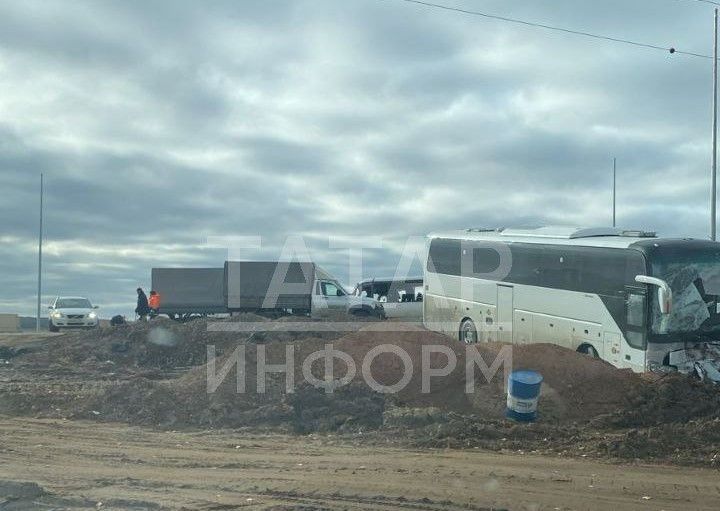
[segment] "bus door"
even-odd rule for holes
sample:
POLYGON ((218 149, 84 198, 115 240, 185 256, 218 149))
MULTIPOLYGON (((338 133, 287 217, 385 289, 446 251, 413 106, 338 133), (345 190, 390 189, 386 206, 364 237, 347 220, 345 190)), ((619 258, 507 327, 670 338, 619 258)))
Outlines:
POLYGON ((644 370, 647 344, 647 328, 649 311, 648 300, 648 292, 647 288, 639 288, 628 286, 626 288, 625 313, 625 330, 624 335, 627 345, 623 346, 621 353, 620 367, 630 367, 636 370, 644 370))
POLYGON ((513 343, 513 330, 512 326, 513 318, 513 287, 508 285, 497 284, 497 323, 498 333, 497 338, 499 342, 513 343))
POLYGON ((617 367, 624 368, 637 366, 641 367, 644 363, 644 355, 646 335, 648 306, 647 301, 647 290, 643 288, 634 286, 626 286, 623 292, 609 300, 607 306, 613 311, 612 315, 621 331, 613 331, 607 327, 603 334, 602 358, 617 367))

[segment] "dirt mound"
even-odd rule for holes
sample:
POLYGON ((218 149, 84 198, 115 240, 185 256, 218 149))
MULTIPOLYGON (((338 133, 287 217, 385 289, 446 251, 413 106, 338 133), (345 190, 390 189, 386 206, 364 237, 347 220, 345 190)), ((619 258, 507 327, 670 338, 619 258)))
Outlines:
MULTIPOLYGON (((295 412, 295 404, 308 402, 286 395, 285 374, 269 373, 265 376, 266 388, 260 393, 257 387, 258 348, 266 352, 266 364, 283 364, 288 346, 295 351, 291 366, 293 387, 299 388, 308 383, 303 372, 303 363, 307 357, 329 345, 354 366, 353 391, 348 393, 335 392, 338 409, 349 410, 352 406, 342 400, 356 397, 361 401, 373 393, 378 395, 377 401, 405 408, 431 408, 490 419, 502 419, 505 411, 505 377, 511 360, 513 369, 534 369, 545 377, 539 407, 541 420, 549 422, 586 421, 627 407, 627 396, 638 395, 642 380, 630 371, 618 370, 606 363, 553 345, 541 344, 508 346, 494 343, 465 346, 447 337, 410 324, 399 331, 390 331, 383 322, 358 323, 362 328, 351 333, 337 332, 288 331, 288 322, 303 324, 310 319, 293 317, 273 320, 249 314, 222 321, 201 319, 184 324, 162 319, 113 328, 71 333, 47 340, 44 349, 18 357, 28 363, 47 368, 56 375, 68 373, 110 380, 130 380, 116 393, 102 389, 109 394, 92 403, 95 408, 103 408, 103 399, 117 410, 102 416, 143 423, 185 422, 192 424, 235 426, 264 420, 277 422, 295 412), (244 392, 238 392, 235 366, 213 392, 208 392, 207 352, 210 344, 216 352, 215 370, 217 374, 242 349, 244 353, 244 392), (167 380, 168 389, 162 396, 140 380, 167 380), (487 368, 503 361, 492 375, 485 374, 473 360, 477 354, 487 368), (264 326, 262 331, 239 331, 234 325, 242 322, 264 326), (454 362, 454 368, 447 375, 429 377, 426 371, 441 369, 454 362), (176 400, 182 403, 189 413, 163 411, 164 406, 174 406, 176 400), (396 384, 402 387, 398 392, 381 393, 396 384), (468 373, 475 379, 468 386, 468 373), (469 356, 471 371, 467 372, 469 356)), ((310 367, 315 383, 325 380, 324 359, 317 357, 310 367)), ((336 380, 348 373, 347 361, 336 357, 333 361, 333 376, 336 380)), ((375 407, 369 407, 374 415, 370 422, 377 423, 375 407)))
MULTIPOLYGON (((498 451, 606 458, 669 462, 691 465, 720 467, 720 419, 701 419, 683 423, 661 424, 645 428, 620 429, 594 428, 588 424, 574 423, 560 424, 543 422, 520 424, 505 420, 486 420, 480 417, 452 414, 443 414, 436 412, 436 416, 425 416, 425 422, 409 422, 403 420, 398 424, 393 420, 386 423, 396 427, 382 430, 378 441, 385 444, 391 442, 423 448, 479 448, 498 451), (407 426, 413 428, 412 434, 408 434, 407 426)), ((422 418, 422 410, 403 409, 401 413, 403 418, 413 415, 422 418)))
POLYGON ((156 425, 162 427, 168 427, 177 424, 185 424, 189 422, 188 411, 183 403, 173 391, 170 385, 141 378, 136 378, 128 381, 122 381, 101 389, 92 396, 85 400, 72 410, 73 416, 77 418, 98 419, 105 421, 118 421, 144 425, 156 425))
POLYGON ((70 369, 75 368, 85 373, 91 372, 128 371, 144 368, 174 368, 201 364, 205 362, 206 354, 206 343, 216 343, 221 345, 238 342, 243 339, 243 334, 207 331, 207 321, 199 320, 184 324, 160 318, 151 322, 128 324, 110 328, 104 328, 88 331, 71 331, 59 337, 46 338, 44 348, 23 357, 23 362, 33 364, 40 367, 64 367, 70 369), (114 366, 109 370, 108 365, 114 366))
POLYGON ((308 385, 304 385, 288 397, 287 402, 292 407, 294 414, 292 422, 295 432, 306 433, 317 431, 338 431, 364 429, 376 429, 382 425, 385 402, 383 396, 361 385, 351 384, 327 395, 322 389, 318 389, 308 385))
MULTIPOLYGON (((539 408, 543 420, 553 421, 574 420, 586 420, 624 407, 631 392, 643 383, 640 377, 629 370, 620 370, 605 362, 551 344, 515 345, 511 346, 495 343, 465 346, 442 335, 427 331, 417 326, 403 332, 386 332, 373 325, 350 334, 333 343, 334 348, 350 354, 359 369, 368 351, 387 343, 406 352, 413 368, 413 376, 405 388, 392 398, 397 405, 413 407, 429 407, 492 418, 501 418, 505 411, 506 392, 505 367, 501 363, 490 379, 473 361, 474 353, 478 353, 488 369, 496 362, 511 362, 512 370, 531 369, 539 372, 544 378, 539 408), (423 345, 451 351, 457 362, 453 371, 446 376, 430 378, 429 392, 422 392, 422 371, 423 345), (474 384, 469 385, 473 392, 466 392, 468 356, 473 367, 474 384)), ((373 378, 384 385, 391 385, 399 381, 405 368, 402 359, 394 353, 383 353, 376 358, 370 367, 373 378)), ((428 367, 434 369, 445 367, 449 361, 447 355, 433 351, 428 358, 428 367)), ((363 375, 357 374, 355 379, 359 381, 363 375)))
MULTIPOLYGON (((85 374, 92 372, 136 372, 140 369, 156 368, 161 369, 174 369, 205 364, 207 357, 207 345, 214 345, 218 353, 242 343, 290 342, 312 338, 331 340, 342 336, 342 332, 325 332, 289 331, 283 326, 267 332, 258 326, 255 332, 233 326, 242 322, 254 325, 267 324, 269 329, 274 323, 281 324, 288 320, 283 318, 273 321, 261 316, 247 313, 223 319, 203 318, 181 323, 164 318, 158 318, 150 322, 137 322, 110 328, 103 328, 87 331, 71 331, 60 337, 52 337, 45 340, 44 345, 23 357, 23 362, 39 367, 76 368, 85 374)), ((299 317, 292 320, 302 324, 311 319, 299 317)))
MULTIPOLYGON (((383 406, 368 406, 367 413, 373 417, 367 423, 377 424, 376 410, 386 407, 436 410, 477 416, 483 420, 498 420, 504 418, 506 395, 503 365, 489 379, 475 366, 473 392, 467 393, 466 366, 469 349, 478 352, 486 367, 491 367, 503 349, 503 344, 488 344, 466 347, 444 336, 415 327, 399 332, 388 332, 374 324, 330 342, 322 339, 306 339, 301 342, 258 345, 250 343, 239 345, 243 355, 242 390, 238 390, 237 351, 230 346, 215 362, 215 374, 219 375, 226 366, 230 369, 217 387, 208 392, 208 368, 201 365, 172 382, 174 392, 189 410, 194 410, 191 423, 215 426, 238 426, 256 422, 263 417, 275 424, 296 413, 299 405, 308 406, 307 396, 314 395, 322 409, 324 400, 330 400, 337 410, 354 410, 352 422, 362 423, 363 406, 356 406, 348 401, 374 399, 383 406), (350 359, 355 371, 351 391, 345 392, 342 386, 329 395, 309 385, 303 373, 303 363, 309 355, 323 349, 327 344, 350 359), (296 389, 295 395, 286 393, 286 374, 269 373, 264 377, 265 388, 258 390, 258 349, 265 351, 266 364, 285 364, 288 346, 292 346, 291 383, 296 389), (429 388, 423 389, 423 370, 444 368, 448 363, 448 351, 456 361, 455 368, 447 376, 428 378, 429 388), (389 387, 399 383, 410 369, 409 379, 399 392, 384 394, 379 386, 389 387)), ((512 368, 535 369, 546 377, 539 408, 544 422, 587 421, 625 406, 631 390, 643 382, 633 372, 618 370, 603 362, 551 345, 512 346, 512 368)), ((319 355, 310 368, 317 384, 325 379, 324 361, 319 355)), ((333 358, 333 379, 345 378, 348 370, 346 361, 333 358)))
POLYGON ((305 331, 306 318, 269 319, 247 314, 223 322, 204 320, 180 323, 163 320, 87 332, 76 332, 43 340, 31 353, 16 354, 0 376, 0 413, 118 421, 169 428, 270 428, 299 433, 326 431, 348 432, 377 430, 378 441, 395 441, 425 447, 462 447, 584 454, 618 458, 671 459, 693 463, 710 463, 720 456, 716 448, 720 440, 720 390, 677 375, 652 380, 552 344, 512 345, 489 343, 467 346, 419 327, 378 322, 357 323, 355 331, 305 331), (534 369, 544 376, 537 424, 516 424, 504 418, 506 400, 505 375, 512 369, 534 369), (271 371, 258 380, 258 361, 263 352, 268 365, 286 366, 293 391, 288 392, 285 374, 271 371), (337 353, 332 360, 332 381, 327 380, 322 350, 327 346, 337 353), (215 347, 214 370, 207 362, 208 344, 215 347), (447 375, 428 377, 426 371, 443 369, 450 364, 447 375), (383 393, 398 383, 398 392, 383 393), (264 327, 252 331, 247 324, 264 327), (348 364, 355 369, 350 379, 348 364), (314 363, 304 363, 313 354, 314 363), (335 390, 326 394, 327 384, 335 390), (342 386, 336 380, 347 378, 342 386))
POLYGON ((667 460, 688 464, 700 464, 714 466, 720 466, 720 418, 704 418, 686 422, 662 423, 642 429, 634 428, 589 446, 601 455, 624 458, 667 460))
MULTIPOLYGON (((307 338, 300 342, 282 343, 275 342, 261 345, 246 343, 239 345, 244 363, 241 377, 243 390, 238 391, 237 364, 237 351, 229 347, 215 362, 215 375, 229 364, 230 370, 212 392, 208 392, 208 366, 200 366, 191 370, 172 382, 173 390, 188 410, 192 410, 190 422, 207 426, 245 426, 265 422, 272 425, 290 424, 295 431, 333 430, 354 427, 364 428, 381 426, 386 401, 391 400, 399 406, 409 403, 418 406, 440 405, 457 409, 466 409, 469 405, 464 393, 455 391, 464 384, 459 372, 446 379, 440 377, 433 384, 433 392, 427 395, 420 392, 421 343, 418 342, 418 334, 425 335, 425 341, 452 347, 462 357, 462 350, 442 336, 423 331, 399 332, 378 332, 368 328, 333 341, 323 339, 307 338), (363 376, 363 360, 370 350, 383 344, 389 344, 408 353, 416 370, 407 386, 397 395, 385 395, 372 388, 363 376), (307 382, 303 373, 303 362, 312 354, 324 349, 327 344, 349 356, 356 371, 355 377, 347 385, 335 387, 332 393, 326 393, 324 388, 316 388, 307 382), (293 349, 293 360, 291 364, 293 392, 287 393, 285 374, 267 373, 263 379, 264 388, 258 389, 258 350, 264 351, 267 364, 285 364, 288 346, 293 349)), ((401 379, 404 369, 401 359, 393 353, 381 353, 370 366, 370 373, 379 385, 393 385, 401 379)), ((309 368, 317 383, 325 380, 324 359, 318 358, 309 368)), ((337 380, 345 377, 348 369, 345 361, 333 359, 333 376, 337 380)), ((447 361, 433 355, 430 366, 443 366, 447 361)))
POLYGON ((311 353, 323 348, 326 341, 319 339, 307 339, 297 343, 243 344, 227 351, 215 361, 215 373, 216 377, 229 363, 230 371, 216 384, 208 385, 208 366, 201 366, 193 369, 171 383, 173 390, 190 414, 188 418, 189 423, 209 427, 237 427, 259 425, 290 428, 295 431, 334 430, 349 424, 364 426, 370 424, 379 425, 382 421, 383 398, 360 385, 353 384, 340 388, 328 395, 305 382, 302 373, 302 361, 311 353), (294 374, 291 380, 292 392, 288 393, 285 374, 268 372, 263 379, 263 387, 258 388, 258 350, 264 351, 267 364, 278 365, 284 364, 288 346, 292 346, 295 358, 289 365, 294 374), (238 355, 241 351, 244 364, 238 365, 238 355), (238 370, 242 384, 238 383, 238 370))
MULTIPOLYGON (((209 393, 208 366, 202 365, 189 369, 176 378, 161 382, 137 378, 104 388, 80 410, 74 410, 74 414, 87 417, 114 420, 145 424, 212 427, 238 427, 260 425, 289 428, 298 432, 377 427, 382 425, 384 408, 389 397, 375 391, 367 385, 362 375, 362 363, 367 352, 378 345, 389 343, 409 353, 416 371, 406 388, 391 399, 399 405, 410 403, 419 406, 437 405, 463 410, 470 406, 463 392, 455 392, 465 384, 459 372, 446 379, 438 378, 433 384, 433 392, 427 395, 420 393, 420 360, 422 343, 418 343, 418 335, 424 335, 424 341, 450 346, 462 357, 462 349, 442 336, 419 330, 410 332, 388 333, 363 329, 334 341, 310 336, 304 331, 300 340, 256 344, 246 337, 224 342, 214 363, 217 377, 229 363, 229 371, 209 393), (349 355, 357 369, 356 376, 349 385, 338 387, 330 394, 307 383, 303 371, 303 361, 311 354, 323 349, 327 343, 349 355), (264 351, 267 364, 284 364, 289 345, 294 351, 292 366, 294 392, 288 393, 284 374, 266 373, 263 390, 257 388, 258 349, 264 351), (237 356, 241 351, 244 359, 241 374, 244 389, 238 391, 237 356)), ((381 353, 371 365, 371 374, 381 385, 392 385, 401 378, 403 371, 401 360, 392 353, 381 353)), ((136 342, 144 351, 134 347, 130 354, 129 363, 141 363, 151 347, 146 342, 136 342)), ((159 360, 165 365, 188 360, 184 343, 177 343, 180 352, 159 360)), ((318 382, 324 379, 324 360, 316 360, 310 370, 318 382)), ((342 378, 348 369, 342 360, 334 360, 334 378, 342 378)), ((446 361, 433 355, 431 366, 444 365, 446 361)), ((120 365, 124 360, 116 356, 114 365, 120 365)), ((146 331, 133 333, 141 339, 146 331)), ((206 344, 200 343, 203 358, 206 344)))
POLYGON ((169 382, 160 382, 139 378, 103 388, 75 405, 69 412, 71 417, 107 421, 116 421, 167 428, 198 427, 208 428, 223 427, 246 427, 259 426, 300 433, 320 431, 341 431, 371 428, 376 429, 382 425, 385 402, 382 396, 356 384, 345 386, 330 394, 306 384, 301 385, 292 393, 277 393, 271 398, 255 395, 248 399, 240 394, 236 394, 237 399, 227 399, 227 393, 220 398, 206 393, 199 395, 189 395, 187 389, 169 382))
MULTIPOLYGON (((403 376, 411 375, 407 383, 399 392, 387 394, 399 406, 438 406, 442 408, 463 411, 472 408, 472 404, 465 392, 465 347, 443 335, 428 331, 415 325, 408 325, 405 331, 384 331, 381 325, 372 325, 345 336, 333 343, 333 348, 351 356, 357 370, 354 381, 365 386, 378 384, 384 387, 391 387, 402 382, 403 376), (433 348, 439 351, 429 351, 426 357, 427 369, 441 369, 449 364, 448 355, 438 350, 449 350, 456 361, 455 368, 448 376, 428 378, 430 392, 424 392, 422 387, 423 371, 423 346, 433 348), (366 367, 368 371, 363 374, 363 364, 366 360, 371 361, 366 367)), ((344 363, 338 363, 335 368, 334 374, 344 374, 344 363)))
POLYGON ((605 422, 615 427, 633 427, 654 426, 660 424, 684 423, 696 419, 720 419, 720 390, 717 385, 696 380, 688 376, 677 374, 670 374, 654 381, 647 381, 644 385, 636 386, 630 389, 628 397, 628 405, 610 415, 605 422))
POLYGON ((557 452, 580 445, 580 440, 583 435, 583 428, 574 423, 561 425, 542 422, 530 423, 518 423, 508 420, 488 419, 474 415, 464 415, 449 413, 436 418, 434 422, 428 422, 424 428, 417 429, 409 442, 418 447, 447 448, 481 448, 490 450, 523 451, 539 451, 545 449, 550 449, 557 452))
POLYGON ((547 404, 552 404, 556 410, 546 409, 548 417, 559 419, 570 419, 583 420, 612 412, 627 405, 629 396, 644 384, 642 377, 628 369, 618 369, 606 362, 555 345, 545 344, 530 344, 526 345, 513 346, 513 369, 536 369, 543 377, 541 404, 544 398, 547 404))
MULTIPOLYGON (((503 345, 491 343, 467 347, 444 336, 410 324, 402 331, 389 331, 383 322, 358 323, 362 329, 349 333, 334 331, 288 331, 288 322, 301 324, 310 318, 289 317, 272 320, 249 313, 224 320, 204 319, 183 323, 162 319, 112 328, 75 332, 45 340, 45 347, 14 359, 59 374, 68 372, 105 378, 118 378, 140 376, 156 379, 171 378, 181 372, 187 373, 173 384, 173 391, 198 404, 197 410, 204 404, 226 409, 226 403, 248 409, 279 401, 284 393, 283 375, 269 374, 266 394, 256 396, 257 344, 265 345, 268 364, 282 363, 285 358, 285 346, 294 347, 293 373, 296 386, 304 382, 303 363, 307 356, 328 344, 351 359, 355 369, 354 382, 371 390, 396 385, 410 371, 410 378, 400 391, 385 396, 397 406, 429 407, 492 418, 502 418, 505 407, 505 367, 501 366, 489 381, 478 367, 474 367, 473 393, 466 392, 468 349, 477 351, 488 368, 503 353, 503 345), (210 344, 218 357, 217 366, 221 367, 239 345, 245 348, 247 390, 244 396, 238 396, 231 375, 212 397, 207 394, 207 352, 210 344), (455 362, 454 368, 447 376, 427 378, 430 392, 423 390, 423 371, 446 367, 449 355, 455 362), (242 322, 257 325, 268 324, 260 331, 239 330, 233 326, 242 322), (423 367, 423 349, 429 350, 428 367, 423 367), (364 368, 363 363, 370 358, 373 362, 364 368)), ((544 421, 585 420, 625 407, 627 398, 640 383, 640 378, 628 371, 617 370, 608 364, 553 345, 534 344, 509 346, 513 369, 535 369, 545 377, 539 411, 544 421)), ((313 376, 321 381, 325 375, 324 360, 317 360, 311 365, 313 376)), ((348 370, 345 361, 334 358, 333 373, 337 380, 348 370)))

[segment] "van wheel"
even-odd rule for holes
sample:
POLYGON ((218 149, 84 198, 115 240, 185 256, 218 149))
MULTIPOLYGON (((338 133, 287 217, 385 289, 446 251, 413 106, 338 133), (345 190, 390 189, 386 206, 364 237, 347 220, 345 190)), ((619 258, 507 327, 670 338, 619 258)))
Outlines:
POLYGON ((599 355, 598 351, 594 348, 594 346, 588 344, 584 344, 578 348, 578 352, 585 354, 592 358, 600 358, 599 355))
POLYGON ((476 328, 473 321, 468 318, 461 323, 459 331, 459 341, 465 344, 476 344, 478 341, 478 336, 476 328))

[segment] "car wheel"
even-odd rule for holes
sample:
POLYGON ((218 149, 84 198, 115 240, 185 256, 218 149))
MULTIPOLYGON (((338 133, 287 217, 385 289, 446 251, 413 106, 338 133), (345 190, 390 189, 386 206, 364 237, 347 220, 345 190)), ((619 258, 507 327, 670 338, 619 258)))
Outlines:
POLYGON ((56 326, 51 323, 53 322, 49 322, 48 326, 48 330, 51 332, 59 332, 59 327, 56 326))
POLYGON ((474 344, 478 342, 478 337, 477 330, 474 323, 471 319, 466 319, 460 324, 459 335, 459 339, 461 343, 468 344, 474 344))

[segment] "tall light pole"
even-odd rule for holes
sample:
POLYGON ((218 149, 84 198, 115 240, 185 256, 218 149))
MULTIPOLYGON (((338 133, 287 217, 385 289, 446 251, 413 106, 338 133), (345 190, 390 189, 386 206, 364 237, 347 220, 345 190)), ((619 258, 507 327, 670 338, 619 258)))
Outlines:
POLYGON ((612 200, 612 226, 616 228, 616 159, 614 156, 613 161, 613 179, 612 200))
POLYGON ((37 300, 36 332, 40 332, 41 310, 42 280, 42 253, 43 231, 43 175, 41 172, 40 179, 40 204, 39 227, 38 254, 38 277, 37 300))
POLYGON ((712 140, 712 158, 711 181, 711 209, 710 236, 711 240, 716 240, 716 212, 717 190, 717 107, 718 85, 718 9, 716 8, 714 12, 714 41, 713 64, 713 117, 712 140))

